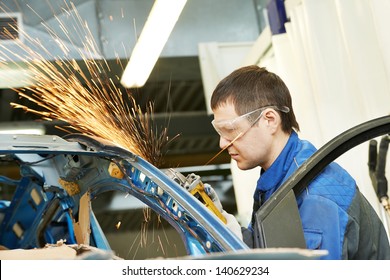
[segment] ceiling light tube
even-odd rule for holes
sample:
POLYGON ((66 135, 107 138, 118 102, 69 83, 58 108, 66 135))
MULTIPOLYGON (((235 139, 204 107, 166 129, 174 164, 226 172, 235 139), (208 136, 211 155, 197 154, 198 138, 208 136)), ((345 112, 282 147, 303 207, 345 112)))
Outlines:
POLYGON ((34 128, 29 128, 31 129, 25 128, 27 129, 16 129, 4 130, 0 130, 0 135, 5 134, 3 135, 10 134, 20 134, 37 135, 43 135, 45 134, 43 130, 42 129, 34 128))
POLYGON ((40 135, 44 135, 46 131, 45 126, 42 124, 34 123, 28 124, 30 123, 14 123, 8 122, 10 123, 4 123, 0 124, 0 135, 5 134, 21 134, 40 135))
POLYGON ((129 61, 125 69, 121 79, 121 83, 125 88, 141 87, 145 84, 170 35, 170 34, 182 11, 187 1, 188 0, 156 0, 153 6, 139 38, 134 48, 129 61))

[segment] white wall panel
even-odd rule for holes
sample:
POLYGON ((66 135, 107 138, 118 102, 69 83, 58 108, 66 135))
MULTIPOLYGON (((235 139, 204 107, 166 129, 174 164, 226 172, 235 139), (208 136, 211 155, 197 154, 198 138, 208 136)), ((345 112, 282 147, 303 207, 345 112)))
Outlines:
POLYGON ((363 108, 367 114, 363 119, 369 119, 379 117, 390 113, 390 93, 386 70, 382 54, 369 3, 372 0, 362 0, 358 1, 352 0, 335 0, 343 39, 350 66, 350 70, 353 75, 354 84, 357 86, 358 90, 350 93, 350 98, 357 98, 358 93, 361 95, 360 99, 362 103, 359 107, 363 108))
POLYGON ((375 26, 379 44, 383 58, 384 65, 385 63, 387 78, 390 83, 390 38, 389 34, 390 20, 390 1, 386 0, 370 0, 369 3, 371 7, 372 16, 375 26))
MULTIPOLYGON (((352 0, 335 0, 342 37, 348 60, 350 72, 353 76, 352 82, 356 87, 355 91, 349 93, 351 99, 355 99, 361 102, 359 112, 365 118, 361 120, 356 118, 361 122, 388 114, 390 103, 390 94, 385 64, 383 62, 383 56, 380 48, 377 34, 370 7, 369 0, 356 1, 352 0)), ((343 158, 349 170, 356 179, 363 193, 372 201, 376 201, 376 196, 371 184, 368 172, 367 165, 368 144, 364 144, 352 152, 350 157, 347 155, 343 158), (355 159, 366 159, 363 163, 355 159)))
POLYGON ((240 66, 246 55, 251 49, 253 42, 226 43, 210 42, 203 43, 198 44, 199 59, 201 72, 207 110, 208 114, 213 114, 210 105, 211 96, 216 86, 222 79, 240 66))
POLYGON ((231 168, 234 190, 235 188, 235 193, 237 208, 237 218, 242 226, 247 226, 251 220, 251 215, 253 207, 253 194, 255 190, 257 182, 260 175, 260 166, 249 170, 240 170, 238 167, 236 162, 233 159, 231 162, 231 168))
POLYGON ((305 61, 302 61, 302 53, 296 50, 299 48, 293 48, 292 39, 292 31, 289 24, 286 28, 288 33, 275 36, 272 39, 272 43, 275 54, 275 59, 277 67, 277 72, 284 81, 289 89, 292 97, 294 110, 296 116, 299 124, 301 132, 299 133, 300 137, 311 140, 316 145, 320 145, 322 138, 322 134, 320 126, 318 124, 318 118, 317 111, 308 79, 305 79, 306 76, 304 72, 305 61))
POLYGON ((356 87, 353 81, 351 74, 345 49, 344 49, 338 21, 338 17, 333 0, 303 0, 303 11, 305 23, 307 30, 307 44, 309 69, 313 80, 313 92, 316 102, 319 115, 319 123, 323 132, 324 140, 327 141, 343 131, 361 122, 366 119, 361 112, 365 111, 357 97, 351 98, 350 92, 356 92, 356 87))

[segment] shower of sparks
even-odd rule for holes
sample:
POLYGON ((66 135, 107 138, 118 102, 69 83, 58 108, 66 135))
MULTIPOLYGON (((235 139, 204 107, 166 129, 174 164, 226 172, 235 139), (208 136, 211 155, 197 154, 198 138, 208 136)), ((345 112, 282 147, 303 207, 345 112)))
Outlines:
POLYGON ((159 166, 162 160, 162 151, 168 140, 166 127, 160 130, 153 125, 153 105, 151 101, 144 112, 127 90, 124 94, 117 85, 120 77, 110 78, 108 74, 111 70, 107 62, 101 55, 86 22, 80 17, 73 3, 66 4, 64 11, 67 15, 69 21, 76 22, 69 30, 62 20, 55 16, 59 26, 70 43, 75 46, 70 34, 79 38, 83 45, 78 52, 81 57, 80 62, 71 57, 68 46, 60 36, 42 20, 42 24, 58 47, 63 53, 64 57, 54 57, 51 53, 39 40, 23 33, 24 42, 18 38, 15 38, 9 30, 0 30, 4 35, 13 40, 18 47, 17 52, 5 45, 0 45, 0 69, 12 69, 14 60, 20 61, 27 66, 27 70, 19 63, 14 63, 26 73, 26 82, 29 86, 14 89, 20 96, 38 105, 43 109, 36 110, 17 103, 10 103, 14 108, 21 109, 38 115, 45 120, 59 120, 68 124, 60 129, 70 132, 76 131, 84 134, 103 138, 142 157, 154 165, 159 166), (33 94, 27 94, 26 90, 30 90, 33 94), (87 69, 85 73, 83 66, 87 69))
MULTIPOLYGON (((1 35, 13 41, 12 48, 5 44, 0 44, 0 69, 12 72, 15 68, 24 73, 24 77, 17 78, 28 86, 13 89, 23 99, 28 100, 42 108, 37 110, 18 103, 11 103, 12 107, 36 114, 44 120, 51 121, 55 120, 62 121, 67 125, 58 128, 70 133, 76 132, 105 139, 138 155, 158 167, 162 162, 162 152, 169 141, 166 128, 159 129, 154 125, 153 110, 153 103, 149 103, 144 112, 128 90, 124 92, 118 87, 120 77, 110 78, 111 69, 107 61, 99 53, 99 49, 87 24, 79 15, 73 3, 64 1, 65 7, 63 11, 66 15, 66 23, 58 17, 54 16, 61 31, 61 36, 41 18, 42 25, 55 43, 55 47, 61 50, 62 56, 54 56, 50 48, 45 47, 41 41, 20 30, 22 36, 15 37, 16 27, 12 25, 0 31, 1 35), (68 45, 77 46, 71 38, 76 38, 83 44, 77 52, 81 59, 76 60, 68 45)), ((133 252, 135 257, 139 249, 148 247, 148 227, 152 216, 150 208, 143 208, 144 217, 140 231, 130 248, 128 253, 133 252), (137 239, 139 241, 138 246, 134 246, 137 239)), ((164 230, 165 239, 158 238, 159 247, 164 255, 168 252, 163 247, 164 240, 169 244, 168 239, 164 230)), ((122 221, 118 221, 115 226, 118 231, 122 225, 122 221)), ((5 7, 0 3, 0 12, 7 12, 5 7)), ((123 68, 117 55, 117 62, 123 68)), ((33 12, 40 18, 38 14, 30 7, 33 12)), ((124 11, 120 10, 123 18, 124 11)), ((15 81, 10 80, 10 84, 15 81)))

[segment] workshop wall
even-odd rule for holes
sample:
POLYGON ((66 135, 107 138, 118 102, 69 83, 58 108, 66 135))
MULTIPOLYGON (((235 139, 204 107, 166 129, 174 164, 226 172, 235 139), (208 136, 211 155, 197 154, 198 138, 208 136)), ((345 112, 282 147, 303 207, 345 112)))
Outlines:
MULTIPOLYGON (((257 56, 252 56, 251 62, 267 68, 279 74, 285 81, 291 92, 297 118, 301 128, 301 137, 310 140, 319 148, 337 135, 354 126, 364 122, 390 113, 390 50, 390 42, 386 30, 390 24, 390 5, 388 1, 374 0, 351 1, 325 0, 321 1, 311 0, 293 1, 295 5, 288 5, 289 20, 286 24, 286 33, 272 35, 263 45, 269 46, 270 50, 263 46, 258 49, 257 56)), ((349 171, 357 181, 359 187, 379 213, 381 209, 369 177, 368 166, 368 143, 364 143, 345 154, 336 161, 349 171)), ((236 180, 235 188, 243 189, 254 185, 256 181, 246 181, 247 175, 242 176, 238 169, 234 173, 236 180)))

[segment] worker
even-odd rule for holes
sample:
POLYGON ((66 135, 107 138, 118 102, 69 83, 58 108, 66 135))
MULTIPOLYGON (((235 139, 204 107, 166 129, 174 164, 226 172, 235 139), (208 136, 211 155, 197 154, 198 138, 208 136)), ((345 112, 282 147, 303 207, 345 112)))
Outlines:
MULTIPOLYGON (((256 211, 282 184, 285 180, 317 150, 309 141, 299 139, 299 125, 296 119, 289 90, 280 77, 264 68, 256 66, 246 66, 236 70, 218 83, 211 97, 211 105, 214 115, 213 126, 220 136, 220 147, 225 148, 240 170, 248 170, 259 166, 261 171, 253 197, 254 205, 252 220, 248 227, 242 227, 232 215, 221 209, 223 213, 228 219, 228 226, 251 247, 253 246, 253 231, 256 211)), ((307 248, 327 250, 328 254, 321 258, 328 259, 390 259, 390 247, 385 229, 377 213, 359 190, 354 179, 339 165, 333 162, 326 167, 306 188, 297 198, 297 202, 307 248)), ((208 188, 207 192, 216 200, 218 199, 213 188, 208 188)))

